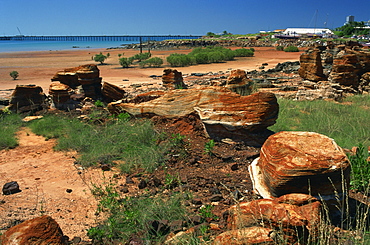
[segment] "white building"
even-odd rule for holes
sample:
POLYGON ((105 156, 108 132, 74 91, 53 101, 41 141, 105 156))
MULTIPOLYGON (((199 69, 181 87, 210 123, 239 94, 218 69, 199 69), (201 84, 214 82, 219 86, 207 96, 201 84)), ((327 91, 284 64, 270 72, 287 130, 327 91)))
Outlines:
POLYGON ((293 35, 291 36, 298 35, 304 35, 308 34, 319 35, 332 35, 334 34, 330 29, 326 28, 288 28, 282 33, 285 35, 293 35))

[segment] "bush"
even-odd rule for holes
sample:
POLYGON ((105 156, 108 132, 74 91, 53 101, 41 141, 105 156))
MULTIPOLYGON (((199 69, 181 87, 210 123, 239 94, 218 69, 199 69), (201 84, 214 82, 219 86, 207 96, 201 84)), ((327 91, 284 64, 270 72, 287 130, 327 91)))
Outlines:
POLYGON ((199 64, 207 64, 209 63, 209 59, 207 54, 205 53, 196 53, 195 55, 194 53, 194 58, 196 63, 199 64))
POLYGON ((96 54, 94 57, 94 61, 99 62, 101 63, 99 64, 103 64, 104 62, 108 57, 109 56, 103 55, 101 52, 100 54, 96 54))
POLYGON ((11 74, 9 75, 14 79, 12 80, 16 80, 18 78, 19 74, 17 71, 13 71, 9 73, 11 74))
POLYGON ((120 58, 119 59, 119 64, 124 68, 125 68, 129 67, 132 63, 132 59, 124 57, 120 58))
POLYGON ((284 47, 282 46, 277 46, 276 49, 278 51, 284 51, 284 47))
POLYGON ((152 57, 154 58, 151 58, 145 61, 140 62, 139 66, 143 68, 146 67, 159 67, 163 64, 163 60, 161 58, 157 57, 152 57))
POLYGON ((191 59, 188 55, 175 53, 167 57, 167 62, 173 67, 181 67, 188 66, 192 64, 191 59))
POLYGON ((150 58, 151 57, 151 53, 147 52, 148 53, 140 53, 133 56, 133 60, 138 60, 140 62, 144 60, 146 60, 150 58))
POLYGON ((295 46, 289 46, 285 48, 284 51, 287 52, 299 52, 299 49, 295 46))
POLYGON ((252 57, 254 55, 254 51, 253 51, 250 49, 240 48, 242 49, 238 49, 234 50, 235 57, 252 57))
POLYGON ((216 51, 208 53, 208 57, 210 62, 213 63, 219 63, 225 60, 225 56, 222 52, 216 51))

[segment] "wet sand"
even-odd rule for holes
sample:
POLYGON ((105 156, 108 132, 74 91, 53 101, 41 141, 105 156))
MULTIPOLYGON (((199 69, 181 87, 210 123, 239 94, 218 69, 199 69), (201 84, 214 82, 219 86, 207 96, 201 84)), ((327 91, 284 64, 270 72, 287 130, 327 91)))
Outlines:
MULTIPOLYGON (((119 85, 128 85, 138 83, 155 83, 160 82, 160 79, 153 79, 148 76, 155 75, 159 76, 163 74, 163 70, 169 67, 166 61, 166 57, 172 53, 189 53, 191 49, 161 50, 151 50, 152 57, 161 57, 164 61, 162 68, 141 68, 137 65, 134 65, 130 68, 123 68, 119 65, 118 58, 118 54, 125 54, 121 57, 129 57, 140 52, 139 50, 117 49, 112 50, 100 49, 87 49, 83 50, 47 51, 14 52, 12 53, 0 53, 0 92, 8 91, 13 89, 18 85, 34 84, 42 87, 47 94, 53 75, 57 72, 68 68, 86 64, 100 64, 92 60, 93 56, 101 52, 104 54, 110 53, 110 57, 105 61, 106 65, 99 65, 100 74, 104 81, 119 85), (19 76, 17 80, 13 80, 8 73, 15 70, 19 72, 19 76)), ((290 52, 276 51, 274 47, 256 47, 254 57, 250 57, 236 58, 236 60, 223 63, 198 65, 187 67, 177 67, 176 69, 184 74, 226 71, 232 69, 242 69, 248 71, 258 69, 264 63, 268 63, 267 69, 275 67, 276 64, 287 61, 297 61, 302 52, 290 52)))

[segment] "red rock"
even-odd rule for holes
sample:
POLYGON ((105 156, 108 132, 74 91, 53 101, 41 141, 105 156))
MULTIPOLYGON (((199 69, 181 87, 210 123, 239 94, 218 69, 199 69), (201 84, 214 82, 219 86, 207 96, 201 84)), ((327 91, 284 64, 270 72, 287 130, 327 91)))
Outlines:
POLYGON ((54 82, 50 84, 49 89, 49 94, 51 97, 55 105, 56 104, 63 103, 67 102, 70 98, 72 91, 71 87, 65 84, 57 82, 54 82))
POLYGON ((164 72, 162 76, 162 82, 164 87, 170 90, 177 89, 183 89, 187 87, 183 81, 182 73, 174 69, 166 69, 162 72, 164 72))
POLYGON ((253 134, 259 134, 267 128, 275 123, 278 113, 278 107, 277 100, 274 94, 261 92, 246 96, 241 96, 232 92, 225 88, 213 87, 208 87, 201 89, 172 90, 165 93, 161 97, 142 103, 131 103, 113 102, 108 105, 108 109, 112 114, 116 113, 127 112, 135 116, 150 115, 154 115, 163 116, 171 118, 185 116, 195 112, 197 113, 205 126, 207 132, 210 137, 219 140, 225 138, 236 138, 249 140, 251 144, 262 144, 268 135, 267 133, 260 138, 253 134))
POLYGON ((336 193, 342 194, 349 185, 350 163, 344 151, 331 139, 321 134, 310 132, 280 132, 269 137, 261 148, 260 158, 255 160, 249 168, 254 187, 264 198, 271 198, 280 196, 291 193, 301 193, 310 194, 314 196, 332 196, 336 193))
POLYGON ((249 80, 245 71, 240 69, 236 69, 238 70, 232 70, 227 80, 226 86, 224 86, 232 91, 237 93, 243 96, 251 94, 252 90, 253 81, 250 79, 249 80))
POLYGON ((63 233, 59 226, 57 222, 49 216, 44 215, 44 216, 39 217, 29 220, 10 228, 2 235, 1 240, 1 244, 6 245, 14 244, 45 245, 59 245, 63 244, 63 233))
POLYGON ((17 85, 11 96, 10 102, 9 107, 8 105, 9 110, 19 113, 42 110, 47 108, 48 106, 46 101, 46 97, 41 87, 34 85, 17 85))
POLYGON ((107 102, 117 101, 122 99, 126 93, 123 89, 113 84, 106 82, 104 82, 103 85, 102 89, 102 93, 104 97, 104 100, 107 102))
POLYGON ((270 236, 273 230, 269 228, 259 227, 247 227, 249 228, 244 228, 236 230, 232 230, 224 232, 217 236, 213 242, 214 245, 234 245, 257 244, 276 244, 272 238, 270 236))
POLYGON ((321 60, 321 54, 319 50, 310 50, 300 56, 300 67, 298 71, 299 75, 303 78, 312 81, 318 81, 327 80, 323 73, 323 68, 321 60))

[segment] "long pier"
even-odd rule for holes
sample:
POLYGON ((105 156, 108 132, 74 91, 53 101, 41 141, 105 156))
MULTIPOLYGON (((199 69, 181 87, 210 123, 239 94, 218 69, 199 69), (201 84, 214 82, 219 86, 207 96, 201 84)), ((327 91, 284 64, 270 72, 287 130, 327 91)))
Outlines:
POLYGON ((177 39, 198 39, 203 36, 183 35, 136 35, 114 35, 110 36, 106 35, 100 36, 46 36, 31 36, 17 35, 15 36, 0 36, 0 41, 4 40, 15 41, 133 41, 131 42, 159 41, 177 39))

